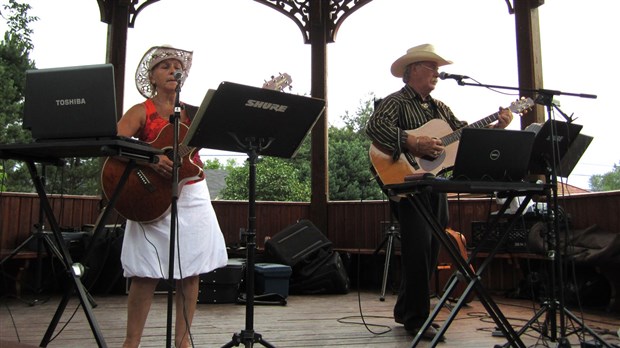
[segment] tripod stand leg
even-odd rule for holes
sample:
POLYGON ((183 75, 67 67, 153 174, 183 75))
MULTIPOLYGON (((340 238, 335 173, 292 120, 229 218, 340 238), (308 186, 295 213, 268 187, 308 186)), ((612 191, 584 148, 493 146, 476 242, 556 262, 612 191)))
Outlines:
POLYGON ((579 319, 576 315, 569 311, 568 309, 564 308, 563 310, 566 315, 572 320, 580 325, 582 329, 587 331, 591 336, 595 338, 597 342, 608 348, 613 348, 611 347, 613 346, 608 343, 600 336, 579 319))
MULTIPOLYGON (((89 302, 85 298, 87 297, 86 293, 81 284, 80 280, 76 278, 75 281, 75 287, 79 294, 81 304, 85 312, 97 343, 98 347, 107 347, 107 346, 101 334, 98 324, 94 319, 94 315, 92 312, 92 308, 89 302)), ((48 327, 40 344, 40 347, 47 347, 57 326, 68 303, 72 293, 69 287, 65 292, 51 322, 48 327)))
MULTIPOLYGON (((536 313, 515 335, 520 336, 529 329, 536 331, 543 335, 547 335, 547 331, 554 328, 553 327, 549 328, 548 326, 554 326, 546 322, 550 320, 555 320, 555 318, 551 319, 550 316, 555 317, 557 309, 554 305, 549 305, 549 303, 545 303, 536 313), (548 314, 545 320, 545 329, 538 329, 532 326, 534 322, 536 322, 544 313, 548 314)), ((614 347, 608 343, 599 335, 587 326, 574 314, 567 309, 563 309, 565 315, 575 322, 584 330, 588 332, 591 336, 595 338, 597 342, 606 347, 610 348, 614 347)), ((549 337, 552 342, 567 342, 566 337, 549 337)), ((506 348, 510 346, 510 341, 501 347, 506 348)))
POLYGON ((387 281, 391 259, 392 254, 393 242, 394 235, 390 234, 388 237, 386 250, 384 268, 383 275, 381 292, 380 301, 385 301, 385 297, 387 281))
MULTIPOLYGON (((43 290, 43 271, 43 260, 42 249, 45 248, 47 252, 49 257, 56 257, 63 264, 63 268, 66 269, 67 266, 63 258, 61 253, 50 237, 46 232, 42 231, 37 232, 38 236, 37 247, 37 258, 36 289, 35 289, 37 293, 41 293, 43 290)), ((36 303, 39 300, 35 300, 36 303)))
MULTIPOLYGON (((536 331, 540 331, 532 327, 532 324, 538 320, 547 310, 547 306, 546 304, 542 306, 528 322, 522 326, 522 328, 518 331, 516 333, 517 336, 521 336, 524 332, 531 328, 532 329, 536 331)), ((503 346, 501 347, 507 348, 511 345, 510 342, 508 342, 503 346)))
POLYGON ((47 347, 48 342, 49 343, 59 321, 69 300, 70 295, 66 292, 61 301, 55 313, 53 318, 48 327, 40 344, 40 347, 47 347))
POLYGON ((253 347, 253 343, 258 343, 265 347, 270 348, 276 348, 268 342, 262 339, 261 335, 251 330, 243 330, 239 333, 234 334, 230 342, 221 347, 223 348, 227 348, 235 346, 238 346, 243 343, 247 348, 253 347))

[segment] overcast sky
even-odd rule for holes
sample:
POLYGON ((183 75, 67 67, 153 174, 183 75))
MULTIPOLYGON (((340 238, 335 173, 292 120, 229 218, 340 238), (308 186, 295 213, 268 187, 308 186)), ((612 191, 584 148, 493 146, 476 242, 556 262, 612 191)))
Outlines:
MULTIPOLYGON (((518 86, 514 18, 504 0, 432 0, 375 0, 361 8, 344 21, 334 43, 328 45, 328 115, 330 124, 338 125, 345 110, 353 114, 370 93, 382 97, 402 87, 402 80, 390 76, 390 64, 409 48, 422 43, 433 43, 440 54, 456 63, 441 70, 475 78, 479 83, 514 87, 518 86)), ((304 44, 302 34, 293 21, 273 9, 252 0, 161 0, 144 9, 137 17, 135 27, 129 30, 127 48, 127 65, 124 110, 143 100, 134 87, 133 74, 140 57, 151 46, 167 44, 194 51, 194 65, 182 92, 182 100, 199 105, 208 88, 216 88, 223 80, 259 87, 273 75, 284 71, 293 77, 293 93, 310 95, 310 46, 304 44)), ((569 93, 597 94, 597 100, 560 95, 561 110, 568 115, 574 114, 575 122, 584 126, 582 133, 593 136, 594 140, 567 181, 571 185, 587 188, 589 175, 607 173, 620 158, 617 149, 618 108, 612 104, 619 91, 620 73, 614 67, 617 60, 620 2, 613 0, 548 0, 539 8, 540 18, 544 88, 569 93)), ((105 63, 107 25, 100 21, 96 0, 30 0, 31 14, 41 18, 32 25, 34 48, 31 57, 39 68, 105 63)), ((432 95, 448 104, 459 118, 473 122, 495 112, 499 106, 507 106, 518 97, 511 91, 501 93, 478 87, 460 86, 453 80, 441 81, 432 95)), ((517 119, 509 128, 520 129, 517 119)))

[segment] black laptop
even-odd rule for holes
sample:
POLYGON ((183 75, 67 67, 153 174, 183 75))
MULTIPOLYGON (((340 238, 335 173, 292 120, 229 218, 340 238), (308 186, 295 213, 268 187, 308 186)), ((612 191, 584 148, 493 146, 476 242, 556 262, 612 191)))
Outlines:
POLYGON ((303 140, 323 112, 325 105, 324 100, 264 88, 260 88, 229 82, 222 82, 216 90, 209 90, 206 94, 187 134, 184 143, 189 146, 239 152, 248 152, 246 147, 248 138, 258 138, 263 140, 262 144, 257 144, 260 155, 288 158, 294 157, 303 140))
POLYGON ((535 132, 500 129, 475 128, 463 128, 452 174, 452 180, 487 181, 495 181, 510 182, 521 181, 527 173, 535 137, 535 132))
POLYGON ((38 142, 77 139, 106 139, 115 138, 117 134, 117 121, 116 102, 113 65, 109 64, 92 65, 30 70, 26 71, 26 83, 23 128, 30 130, 34 140, 38 142))

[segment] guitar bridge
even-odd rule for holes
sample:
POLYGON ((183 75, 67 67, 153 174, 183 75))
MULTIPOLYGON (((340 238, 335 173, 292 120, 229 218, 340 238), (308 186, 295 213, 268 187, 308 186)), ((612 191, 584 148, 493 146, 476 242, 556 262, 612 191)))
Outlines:
POLYGON ((140 181, 147 191, 152 193, 153 192, 156 190, 155 186, 153 185, 147 177, 142 170, 137 170, 136 173, 140 181))

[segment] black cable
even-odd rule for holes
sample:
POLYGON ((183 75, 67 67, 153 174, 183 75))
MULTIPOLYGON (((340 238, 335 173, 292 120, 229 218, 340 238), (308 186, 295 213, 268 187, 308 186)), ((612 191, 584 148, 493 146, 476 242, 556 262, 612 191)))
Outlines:
POLYGON ((6 308, 11 319, 12 326, 16 335, 18 342, 21 342, 20 336, 19 334, 15 320, 8 304, 5 302, 4 304, 6 308))
MULTIPOLYGON (((360 242, 356 235, 355 243, 358 249, 357 262, 356 272, 357 278, 357 290, 358 308, 360 315, 359 317, 367 331, 374 335, 380 335, 388 333, 392 331, 392 329, 390 326, 379 324, 372 324, 366 322, 366 318, 386 318, 388 317, 376 316, 365 316, 363 312, 362 306, 361 295, 361 286, 360 282, 361 276, 361 249, 360 242), (384 331, 378 332, 373 331, 370 327, 381 327, 386 328, 384 331)), ((357 318, 357 316, 350 316, 337 319, 338 323, 356 324, 360 324, 356 322, 348 322, 344 320, 352 318, 357 318)), ((363 198, 359 201, 363 202, 363 198)))
POLYGON ((54 336, 49 339, 48 343, 50 343, 56 339, 64 330, 71 322, 78 310, 81 306, 81 304, 79 301, 78 304, 75 309, 74 311, 69 318, 62 327, 58 330, 54 336))

